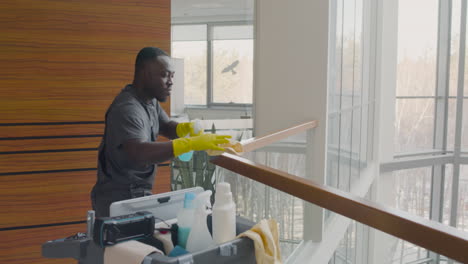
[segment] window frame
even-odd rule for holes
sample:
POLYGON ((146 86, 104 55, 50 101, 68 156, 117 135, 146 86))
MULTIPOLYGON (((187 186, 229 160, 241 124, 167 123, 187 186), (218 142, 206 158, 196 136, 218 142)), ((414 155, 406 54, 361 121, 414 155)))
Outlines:
MULTIPOLYGON (((206 99, 206 105, 199 105, 185 104, 186 109, 221 109, 244 110, 246 109, 250 111, 252 109, 253 103, 249 104, 233 103, 218 103, 213 101, 213 44, 213 29, 218 26, 236 26, 249 25, 253 27, 253 37, 252 39, 255 43, 255 37, 254 20, 246 20, 244 21, 211 22, 185 23, 172 23, 171 26, 179 26, 202 25, 206 25, 206 33, 207 57, 206 55, 207 63, 207 67, 206 72, 207 76, 207 81, 206 86, 207 90, 206 99)), ((252 97, 253 95, 253 81, 252 83, 252 97)), ((172 43, 177 41, 171 41, 171 47, 172 43)), ((255 44, 253 48, 255 51, 255 44)))

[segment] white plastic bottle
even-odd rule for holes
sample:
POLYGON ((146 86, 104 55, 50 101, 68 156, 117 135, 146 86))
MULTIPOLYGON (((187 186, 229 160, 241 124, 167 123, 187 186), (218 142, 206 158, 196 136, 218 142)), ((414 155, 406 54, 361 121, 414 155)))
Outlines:
POLYGON ((213 239, 215 244, 220 244, 229 241, 233 240, 236 236, 236 206, 233 201, 232 194, 230 188, 230 184, 224 182, 216 185, 215 204, 214 202, 212 215, 213 219, 213 239))
POLYGON ((197 195, 194 200, 195 206, 194 221, 187 241, 187 245, 186 250, 192 253, 204 250, 214 246, 215 245, 208 229, 207 222, 207 216, 209 212, 206 205, 211 206, 210 199, 212 192, 208 190, 197 195))
POLYGON ((187 240, 193 223, 194 211, 194 206, 193 201, 195 197, 195 193, 189 192, 185 193, 184 202, 184 207, 179 211, 177 215, 178 231, 178 245, 186 249, 187 240))

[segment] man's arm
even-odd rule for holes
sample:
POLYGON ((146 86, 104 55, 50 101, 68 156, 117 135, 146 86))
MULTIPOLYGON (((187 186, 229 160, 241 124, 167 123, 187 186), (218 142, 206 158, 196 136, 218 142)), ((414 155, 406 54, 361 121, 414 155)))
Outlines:
POLYGON ((127 154, 130 159, 137 164, 144 165, 159 163, 166 161, 174 157, 173 145, 172 141, 164 142, 144 142, 139 139, 131 139, 126 141, 123 145, 123 149, 127 154))
POLYGON ((162 135, 170 139, 173 139, 178 138, 176 131, 176 126, 177 128, 178 123, 174 121, 169 121, 169 122, 162 124, 161 124, 159 132, 162 135))

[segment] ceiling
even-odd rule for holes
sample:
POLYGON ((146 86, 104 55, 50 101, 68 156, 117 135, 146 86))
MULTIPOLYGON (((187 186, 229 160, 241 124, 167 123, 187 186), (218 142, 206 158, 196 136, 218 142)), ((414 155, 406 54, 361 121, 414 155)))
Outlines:
POLYGON ((171 16, 173 23, 205 22, 216 21, 239 21, 252 20, 254 5, 254 0, 171 0, 171 16))

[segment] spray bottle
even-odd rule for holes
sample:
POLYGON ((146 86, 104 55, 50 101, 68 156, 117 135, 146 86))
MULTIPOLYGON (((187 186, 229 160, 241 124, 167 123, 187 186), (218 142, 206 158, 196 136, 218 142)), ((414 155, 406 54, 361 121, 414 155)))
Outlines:
POLYGON ((194 212, 195 207, 193 201, 195 197, 195 193, 187 192, 184 198, 184 207, 179 211, 177 215, 178 229, 178 245, 186 249, 187 240, 192 227, 194 212))
MULTIPOLYGON (((194 133, 197 134, 201 131, 203 131, 203 128, 200 120, 198 119, 196 119, 192 121, 194 125, 194 133)), ((181 161, 185 161, 186 162, 190 161, 193 155, 193 151, 189 151, 189 152, 184 153, 178 156, 178 157, 181 161)), ((186 135, 186 137, 190 137, 190 135, 186 135)))
POLYGON ((235 215, 236 211, 236 206, 233 200, 231 191, 229 183, 223 182, 216 185, 215 204, 214 202, 212 215, 213 217, 213 239, 215 244, 220 244, 234 239, 236 235, 236 219, 235 215))
POLYGON ((214 242, 208 229, 207 222, 207 215, 210 213, 206 206, 211 207, 210 198, 212 193, 209 189, 197 195, 194 200, 195 206, 194 221, 187 241, 187 245, 186 249, 190 252, 195 252, 207 249, 214 246, 214 242))

